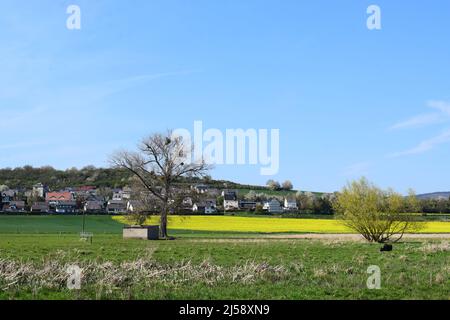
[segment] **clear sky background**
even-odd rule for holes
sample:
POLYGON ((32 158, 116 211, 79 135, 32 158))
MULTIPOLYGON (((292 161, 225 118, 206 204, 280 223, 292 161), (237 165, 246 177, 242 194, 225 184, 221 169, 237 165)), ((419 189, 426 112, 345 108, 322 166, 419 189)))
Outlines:
POLYGON ((0 167, 52 165, 57 168, 80 167, 87 165, 108 166, 108 155, 118 148, 133 148, 144 135, 170 128, 192 128, 194 120, 202 120, 205 128, 268 128, 280 128, 280 173, 273 177, 260 176, 258 166, 218 166, 211 176, 245 183, 264 184, 268 178, 292 181, 296 189, 318 191, 335 191, 349 180, 364 175, 382 187, 392 187, 404 193, 410 186, 418 192, 450 191, 450 2, 446 0, 421 1, 229 0, 144 0, 140 1, 86 0, 57 1, 53 0, 0 0, 0 167), (382 31, 369 31, 366 26, 366 9, 371 4, 380 5, 382 12, 382 31), (66 9, 71 3, 81 7, 81 30, 68 30, 66 9))

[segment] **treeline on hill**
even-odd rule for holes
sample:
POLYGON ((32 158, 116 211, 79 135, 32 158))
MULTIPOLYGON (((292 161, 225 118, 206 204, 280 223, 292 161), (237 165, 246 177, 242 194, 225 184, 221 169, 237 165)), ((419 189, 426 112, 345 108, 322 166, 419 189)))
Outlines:
MULTIPOLYGON (((0 185, 6 185, 10 188, 15 189, 31 189, 37 183, 41 183, 47 186, 52 190, 60 190, 68 187, 93 186, 98 187, 121 188, 128 185, 132 175, 126 169, 107 168, 97 168, 93 166, 87 166, 81 169, 73 168, 62 170, 56 169, 50 166, 46 166, 37 168, 30 166, 24 166, 24 167, 0 169, 0 185)), ((232 189, 267 190, 267 187, 262 186, 244 185, 229 181, 221 180, 214 180, 208 176, 203 179, 197 178, 183 178, 178 182, 181 184, 204 183, 211 187, 219 189, 227 188, 232 189)))
POLYGON ((50 166, 35 168, 31 166, 24 166, 24 167, 0 169, 0 185, 6 185, 10 188, 21 189, 31 189, 35 183, 41 183, 47 186, 52 190, 57 190, 69 187, 77 187, 89 185, 99 187, 109 187, 116 188, 126 186, 131 175, 125 170, 121 169, 99 168, 92 166, 87 166, 81 169, 73 168, 65 170, 58 170, 50 166))

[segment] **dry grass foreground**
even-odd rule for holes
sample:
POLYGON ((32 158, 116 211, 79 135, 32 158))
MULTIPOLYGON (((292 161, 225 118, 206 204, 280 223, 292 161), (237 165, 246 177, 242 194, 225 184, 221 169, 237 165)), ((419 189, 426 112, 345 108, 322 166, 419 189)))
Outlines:
MULTIPOLYGON (((450 249, 449 241, 413 242, 399 244, 394 252, 381 254, 376 245, 338 241, 325 243, 315 240, 298 240, 252 239, 258 243, 201 243, 202 239, 189 239, 159 242, 125 241, 116 236, 100 236, 93 245, 81 242, 73 236, 37 235, 10 235, 0 241, 0 299, 327 299, 448 299, 449 269, 448 253, 450 249), (368 290, 366 286, 368 265, 378 265, 383 270, 382 290, 368 290), (67 269, 74 263, 82 269, 82 286, 80 291, 67 290, 67 269), (23 240, 11 245, 11 240, 19 238, 23 240), (17 248, 22 248, 18 256, 17 248)), ((214 239, 223 241, 232 239, 214 239)))

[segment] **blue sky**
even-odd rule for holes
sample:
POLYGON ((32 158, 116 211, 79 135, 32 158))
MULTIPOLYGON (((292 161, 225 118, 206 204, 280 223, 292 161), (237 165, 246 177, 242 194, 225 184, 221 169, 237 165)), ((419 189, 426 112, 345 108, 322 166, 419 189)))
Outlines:
POLYGON ((264 184, 269 177, 280 180, 290 179, 300 190, 335 191, 349 180, 364 175, 382 187, 392 187, 403 193, 410 187, 420 192, 449 190, 450 130, 450 1, 324 1, 206 0, 122 1, 108 0, 34 1, 0 0, 0 110, 1 118, 0 167, 52 165, 57 168, 80 167, 87 165, 108 166, 107 157, 118 148, 133 148, 144 135, 170 128, 193 128, 194 120, 201 120, 205 128, 280 129, 280 171, 275 177, 260 176, 259 166, 217 166, 211 176, 248 183, 264 184), (366 26, 366 9, 371 3, 381 7, 382 29, 369 31, 366 26), (66 9, 71 3, 81 7, 81 30, 68 30, 66 9))

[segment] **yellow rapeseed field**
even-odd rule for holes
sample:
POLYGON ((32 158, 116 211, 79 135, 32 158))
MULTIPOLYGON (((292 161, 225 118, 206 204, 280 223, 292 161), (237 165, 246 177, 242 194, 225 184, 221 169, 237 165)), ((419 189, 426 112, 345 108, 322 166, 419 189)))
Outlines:
MULTIPOLYGON (((209 231, 236 232, 278 233, 353 233, 353 231, 344 226, 341 220, 319 219, 303 219, 252 217, 218 216, 169 216, 169 229, 184 230, 209 231)), ((423 233, 450 233, 450 222, 423 222, 423 228, 418 232, 423 233)), ((146 224, 159 224, 159 217, 153 216, 147 220, 146 224)), ((125 216, 115 216, 113 219, 122 223, 126 224, 127 220, 125 216)))

